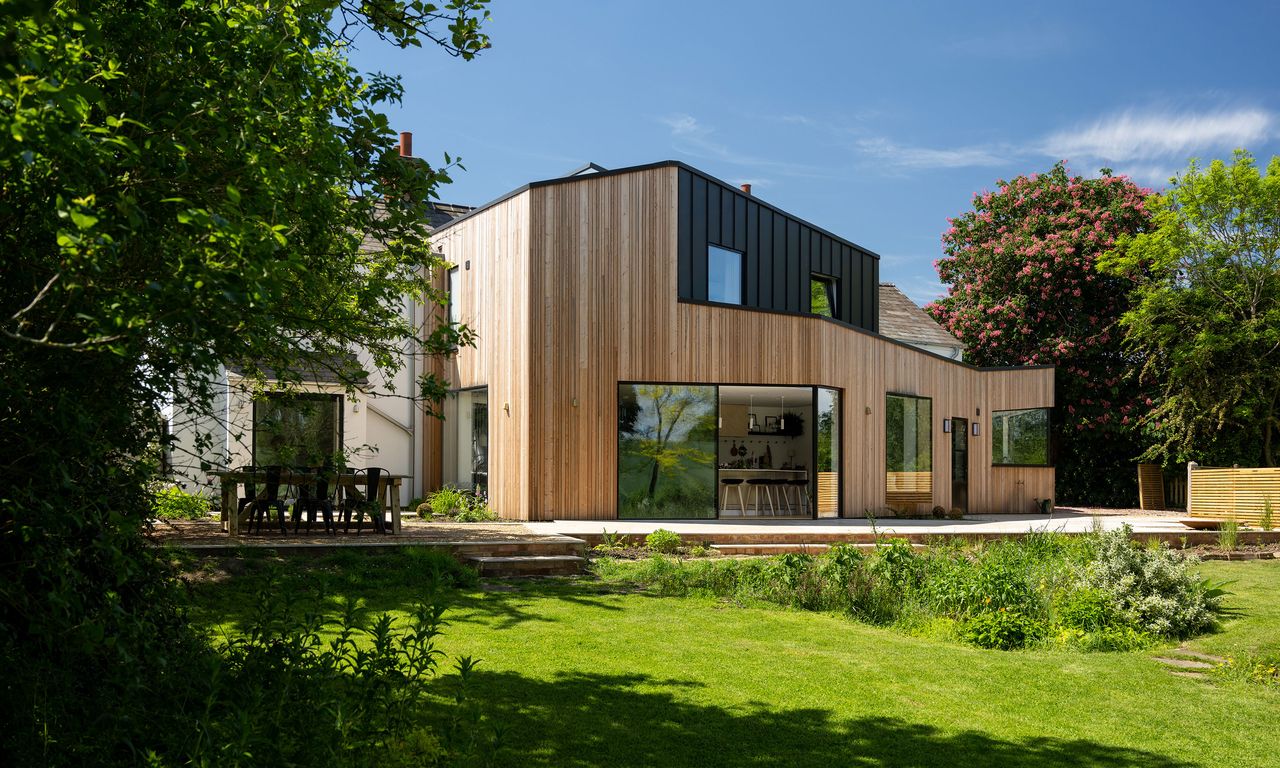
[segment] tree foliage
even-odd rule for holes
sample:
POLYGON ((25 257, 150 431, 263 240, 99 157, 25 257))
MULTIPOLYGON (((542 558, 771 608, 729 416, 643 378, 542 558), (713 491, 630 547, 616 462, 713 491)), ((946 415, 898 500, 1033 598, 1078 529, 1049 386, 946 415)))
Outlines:
POLYGON ((1129 277, 1098 274, 1094 263, 1119 237, 1144 230, 1150 218, 1143 198, 1149 192, 1105 170, 1099 179, 1070 175, 1062 162, 1046 172, 998 182, 996 191, 974 195, 973 209, 954 219, 942 238, 945 256, 935 263, 942 281, 949 284, 948 295, 925 308, 939 323, 966 345, 967 360, 978 365, 1057 365, 1057 408, 1052 422, 1057 439, 1058 495, 1063 502, 1130 504, 1134 486, 1132 460, 1141 451, 1134 426, 1148 404, 1132 373, 1134 360, 1124 351, 1116 322, 1128 307, 1129 277))
MULTIPOLYGON (((364 347, 373 366, 389 372, 402 364, 406 338, 417 338, 425 356, 468 340, 458 327, 415 328, 399 312, 406 293, 442 302, 425 277, 435 263, 427 245, 424 208, 454 163, 447 155, 439 165, 400 161, 381 106, 401 98, 395 78, 356 73, 343 56, 357 32, 404 48, 432 41, 458 57, 470 58, 489 44, 481 30, 486 0, 451 0, 439 7, 416 0, 288 0, 270 3, 150 0, 81 2, 0 1, 0 417, 0 661, 4 667, 0 752, 9 764, 135 762, 154 707, 181 708, 182 664, 195 644, 177 610, 172 585, 139 534, 150 505, 146 490, 159 438, 157 412, 171 393, 184 393, 189 408, 208 407, 208 377, 225 361, 238 361, 261 380, 269 371, 287 383, 330 366, 353 388, 364 379, 346 352, 364 347)), ((440 393, 440 381, 429 376, 418 382, 424 397, 440 393)))
POLYGON ((1098 265, 1105 274, 1136 280, 1133 305, 1121 319, 1131 353, 1144 360, 1143 376, 1162 390, 1159 402, 1143 422, 1153 442, 1148 457, 1175 461, 1196 460, 1213 463, 1276 466, 1280 439, 1280 157, 1273 157, 1264 173, 1260 173, 1252 156, 1240 149, 1229 166, 1217 159, 1204 169, 1194 160, 1165 193, 1152 199, 1153 225, 1148 232, 1122 237, 1098 265))

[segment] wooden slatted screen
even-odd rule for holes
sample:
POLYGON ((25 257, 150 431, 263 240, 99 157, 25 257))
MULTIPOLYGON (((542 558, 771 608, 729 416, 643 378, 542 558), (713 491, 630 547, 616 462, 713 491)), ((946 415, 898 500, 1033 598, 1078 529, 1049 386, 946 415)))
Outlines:
POLYGON ((1261 525, 1264 510, 1269 500, 1275 519, 1274 524, 1280 524, 1280 468, 1201 468, 1190 472, 1188 508, 1190 516, 1232 519, 1252 525, 1261 525))
POLYGON ((817 503, 819 516, 834 516, 838 510, 838 495, 839 491, 838 474, 834 472, 818 472, 818 496, 817 503))
POLYGON ((1139 508, 1145 510, 1162 510, 1167 509, 1164 494, 1164 483, 1162 470, 1159 465, 1148 463, 1139 463, 1138 468, 1139 508))
POLYGON ((932 490, 932 473, 927 471, 915 472, 888 472, 886 476, 886 505, 901 510, 913 511, 912 507, 919 504, 931 504, 933 499, 932 490))

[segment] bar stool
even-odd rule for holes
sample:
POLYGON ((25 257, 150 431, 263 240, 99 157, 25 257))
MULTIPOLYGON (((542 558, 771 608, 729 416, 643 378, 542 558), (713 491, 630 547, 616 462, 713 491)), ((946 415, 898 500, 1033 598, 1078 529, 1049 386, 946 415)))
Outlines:
POLYGON ((797 505, 802 516, 812 516, 812 507, 809 496, 809 481, 802 479, 792 479, 787 481, 788 490, 794 489, 797 494, 797 505))
POLYGON ((753 490, 754 510, 757 516, 761 516, 759 502, 762 488, 767 497, 771 516, 776 515, 776 510, 772 488, 776 483, 776 481, 762 478, 753 478, 746 481, 747 485, 753 490))
POLYGON ((729 493, 731 488, 736 489, 739 505, 738 510, 740 515, 746 516, 746 504, 743 491, 744 478, 723 478, 720 480, 723 490, 721 496, 721 512, 726 509, 729 493))
POLYGON ((788 492, 787 481, 782 479, 769 479, 768 484, 772 494, 777 500, 778 514, 788 516, 791 514, 791 504, 788 492))

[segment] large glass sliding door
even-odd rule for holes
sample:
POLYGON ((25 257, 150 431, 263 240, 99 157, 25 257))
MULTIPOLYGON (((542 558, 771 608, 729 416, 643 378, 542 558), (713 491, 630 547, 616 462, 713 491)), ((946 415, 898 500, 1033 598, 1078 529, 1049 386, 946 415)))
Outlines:
POLYGON ((620 384, 618 421, 618 516, 623 519, 638 518, 706 519, 716 517, 716 468, 717 390, 715 386, 662 384, 620 384))
POLYGON ((443 466, 443 484, 447 486, 487 493, 488 480, 488 460, 489 448, 487 388, 460 391, 450 393, 444 405, 443 466))
POLYGON ((619 384, 618 435, 618 515, 620 519, 671 519, 836 517, 840 516, 841 416, 840 390, 806 386, 702 385, 652 383, 619 384))

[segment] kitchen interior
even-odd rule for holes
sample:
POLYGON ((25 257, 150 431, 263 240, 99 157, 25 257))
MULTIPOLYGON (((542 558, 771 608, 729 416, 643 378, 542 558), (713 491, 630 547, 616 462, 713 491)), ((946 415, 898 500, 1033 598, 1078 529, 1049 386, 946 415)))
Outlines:
POLYGON ((814 465, 814 433, 815 425, 814 390, 809 387, 722 386, 719 391, 720 423, 717 465, 719 472, 718 495, 721 517, 812 517, 812 469, 814 465))

